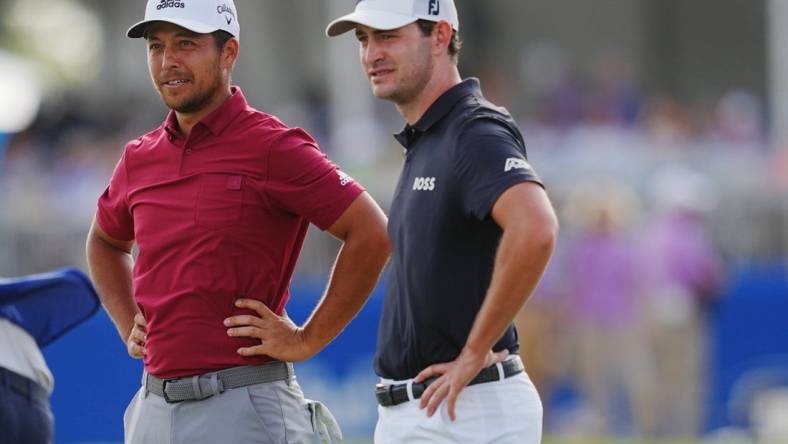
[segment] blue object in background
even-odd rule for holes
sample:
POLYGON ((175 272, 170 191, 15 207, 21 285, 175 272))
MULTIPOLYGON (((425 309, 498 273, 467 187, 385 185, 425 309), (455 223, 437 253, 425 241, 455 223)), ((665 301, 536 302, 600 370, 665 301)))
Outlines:
POLYGON ((77 269, 67 268, 52 272, 10 279, 0 279, 0 316, 8 319, 21 327, 35 339, 39 347, 43 348, 95 314, 100 306, 98 297, 87 276, 77 269))
POLYGON ((722 295, 710 318, 709 333, 710 371, 707 431, 732 426, 746 428, 750 426, 748 414, 749 402, 759 389, 765 389, 772 384, 788 384, 788 274, 784 262, 763 264, 752 264, 732 271, 732 278, 726 293, 722 295))
MULTIPOLYGON (((48 273, 9 279, 0 279, 0 316, 19 326, 35 339, 38 347, 42 348, 50 344, 96 313, 100 305, 98 297, 86 275, 77 269, 67 268, 48 273)), ((5 421, 11 421, 11 426, 25 424, 31 427, 40 427, 41 439, 49 439, 51 432, 51 424, 46 414, 37 413, 17 412, 18 416, 5 417, 5 421)), ((0 429, 0 441, 5 442, 3 434, 0 429)), ((31 408, 27 403, 16 407, 31 408)), ((31 439, 31 437, 16 437, 23 439, 31 439)), ((33 411, 41 411, 42 407, 33 411)))

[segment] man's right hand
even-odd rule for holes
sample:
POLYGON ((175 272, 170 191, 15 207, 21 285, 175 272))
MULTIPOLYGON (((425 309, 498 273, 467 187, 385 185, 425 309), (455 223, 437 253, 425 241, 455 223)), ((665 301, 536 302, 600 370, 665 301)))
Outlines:
POLYGON ((146 334, 146 321, 141 313, 137 313, 134 318, 134 325, 127 339, 126 344, 128 353, 132 358, 139 359, 143 358, 146 352, 145 346, 146 334))

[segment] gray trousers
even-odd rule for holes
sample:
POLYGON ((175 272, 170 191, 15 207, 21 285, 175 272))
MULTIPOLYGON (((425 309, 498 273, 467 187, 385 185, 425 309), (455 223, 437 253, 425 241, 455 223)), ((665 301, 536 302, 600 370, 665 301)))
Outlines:
POLYGON ((325 407, 306 399, 294 377, 288 381, 277 381, 226 390, 222 393, 200 401, 191 401, 169 404, 161 397, 146 390, 144 386, 137 392, 127 408, 124 417, 125 444, 214 444, 221 443, 300 444, 320 442, 317 429, 324 426, 325 416, 316 417, 316 411, 325 412, 333 420, 325 407))

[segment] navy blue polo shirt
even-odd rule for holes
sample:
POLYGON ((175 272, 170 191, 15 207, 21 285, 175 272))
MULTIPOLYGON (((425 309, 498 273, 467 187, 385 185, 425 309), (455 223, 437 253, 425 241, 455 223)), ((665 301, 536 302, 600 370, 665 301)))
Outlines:
MULTIPOLYGON (((492 207, 503 192, 515 184, 527 181, 542 183, 527 161, 525 145, 515 122, 505 109, 495 106, 482 96, 478 80, 468 79, 450 89, 435 101, 416 124, 408 125, 395 137, 405 148, 405 159, 390 211, 388 229, 393 246, 390 268, 390 282, 380 323, 375 365, 376 371, 381 377, 400 380, 414 377, 430 364, 454 360, 463 348, 491 281, 496 251, 503 231, 491 217, 492 207)), ((493 349, 517 353, 519 348, 516 330, 511 324, 493 349)))

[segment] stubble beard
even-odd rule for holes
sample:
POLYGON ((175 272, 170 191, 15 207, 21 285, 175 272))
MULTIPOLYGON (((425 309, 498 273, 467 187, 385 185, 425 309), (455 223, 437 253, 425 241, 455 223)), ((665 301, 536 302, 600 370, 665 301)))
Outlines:
POLYGON ((428 52, 424 51, 419 53, 419 60, 412 65, 412 69, 401 78, 396 86, 390 91, 379 94, 374 94, 380 99, 390 101, 399 106, 406 105, 415 101, 425 88, 429 82, 433 74, 433 61, 428 52))
POLYGON ((185 114, 189 114, 198 112, 210 104, 217 92, 222 86, 221 73, 217 66, 214 78, 214 82, 207 88, 201 91, 197 91, 191 95, 183 98, 179 100, 175 99, 168 99, 165 95, 160 93, 161 98, 167 107, 179 113, 185 114))

